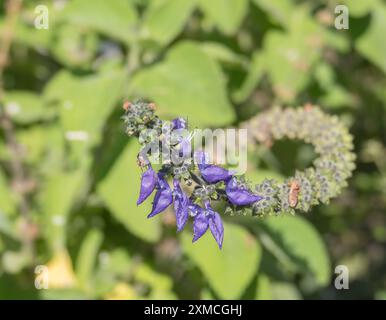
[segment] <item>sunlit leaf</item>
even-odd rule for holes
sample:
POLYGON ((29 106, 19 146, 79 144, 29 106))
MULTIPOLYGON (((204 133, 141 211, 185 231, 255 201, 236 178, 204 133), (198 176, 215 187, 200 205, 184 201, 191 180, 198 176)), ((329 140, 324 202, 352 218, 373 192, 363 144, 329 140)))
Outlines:
POLYGON ((222 250, 219 249, 209 230, 200 240, 193 244, 189 233, 184 233, 182 237, 182 243, 183 249, 186 254, 200 269, 206 278, 209 284, 216 293, 222 299, 236 299, 240 297, 252 279, 259 267, 261 255, 261 249, 259 243, 246 230, 239 226, 231 224, 224 224, 225 236, 222 250))
POLYGON ((53 78, 48 84, 45 89, 45 99, 50 102, 58 104, 60 112, 60 119, 64 135, 67 140, 94 145, 99 142, 102 134, 101 130, 107 117, 111 113, 116 102, 121 97, 125 78, 124 72, 116 71, 88 76, 76 76, 66 71, 62 71, 53 78))
POLYGON ((174 116, 182 116, 186 117, 195 124, 206 125, 222 125, 229 124, 234 119, 234 113, 230 104, 227 98, 225 82, 225 78, 216 62, 201 50, 198 45, 192 42, 184 42, 178 44, 170 50, 165 60, 151 67, 142 70, 136 74, 132 80, 131 89, 139 96, 146 96, 155 101, 159 105, 159 114, 174 116))
POLYGON ((386 28, 386 5, 379 3, 372 12, 371 20, 369 28, 367 28, 363 35, 356 41, 356 49, 364 56, 377 66, 386 74, 386 43, 384 40, 385 37, 384 32, 386 28))
POLYGON ((283 216, 281 217, 270 217, 260 222, 266 227, 273 240, 289 257, 303 273, 310 273, 314 278, 316 283, 321 286, 325 286, 329 283, 331 274, 331 268, 328 254, 325 246, 320 236, 312 225, 304 219, 297 216, 283 216))
POLYGON ((80 249, 76 263, 76 273, 78 281, 81 287, 87 290, 89 290, 93 287, 92 283, 93 279, 93 273, 95 266, 97 255, 101 244, 103 240, 103 236, 102 232, 96 229, 91 229, 86 235, 81 245, 80 249))
POLYGON ((219 29, 225 33, 229 34, 233 34, 237 29, 240 25, 247 11, 248 5, 248 0, 213 0, 209 1, 203 0, 198 0, 199 6, 204 12, 216 25, 219 29))
POLYGON ((155 40, 161 44, 166 44, 169 42, 182 31, 186 22, 194 7, 194 1, 188 0, 152 0, 148 8, 147 8, 142 26, 143 37, 155 40))
POLYGON ((124 42, 128 43, 135 31, 134 27, 137 19, 137 14, 134 8, 130 3, 130 1, 120 0, 111 0, 107 1, 101 0, 94 0, 91 5, 89 1, 85 0, 75 0, 68 3, 67 4, 61 17, 64 20, 79 26, 88 27, 100 32, 106 35, 124 42))
POLYGON ((45 106, 40 96, 33 92, 27 91, 16 90, 14 91, 7 91, 4 96, 5 106, 7 112, 15 122, 25 124, 37 121, 50 119, 55 115, 56 111, 54 108, 50 108, 45 106))

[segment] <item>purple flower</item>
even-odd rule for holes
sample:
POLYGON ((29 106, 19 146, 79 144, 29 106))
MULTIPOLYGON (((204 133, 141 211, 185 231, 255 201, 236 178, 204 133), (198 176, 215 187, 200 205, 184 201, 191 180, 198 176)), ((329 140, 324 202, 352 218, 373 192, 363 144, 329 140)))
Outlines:
POLYGON ((141 203, 149 197, 154 190, 157 184, 157 178, 156 174, 150 165, 147 170, 142 174, 141 181, 141 185, 139 197, 137 201, 137 205, 141 204, 141 203))
POLYGON ((230 202, 233 204, 238 205, 248 205, 256 202, 262 199, 262 197, 254 194, 245 188, 240 186, 238 186, 237 181, 233 178, 227 182, 226 189, 226 193, 230 202))
POLYGON ((232 177, 234 175, 229 171, 221 167, 214 165, 206 165, 201 169, 200 170, 201 174, 205 181, 209 183, 215 183, 221 181, 225 181, 232 177))
POLYGON ((172 120, 172 128, 175 129, 185 129, 187 127, 187 123, 185 119, 180 117, 178 118, 176 118, 172 120))
POLYGON ((213 236, 218 244, 218 245, 221 250, 223 241, 224 235, 224 229, 222 221, 220 215, 211 208, 209 201, 205 201, 205 207, 207 211, 209 220, 209 227, 213 236))
POLYGON ((205 211, 201 208, 198 212, 194 218, 193 228, 193 232, 194 234, 192 242, 194 242, 201 238, 204 233, 206 232, 209 226, 209 222, 207 216, 205 215, 205 211))
POLYGON ((223 241, 224 233, 224 229, 220 215, 211 208, 209 200, 204 202, 205 209, 199 208, 202 210, 197 210, 197 214, 196 214, 193 227, 194 231, 194 236, 192 242, 197 241, 207 230, 209 228, 218 245, 221 250, 223 241))
POLYGON ((189 209, 190 201, 187 195, 183 192, 177 179, 174 179, 173 183, 174 185, 174 208, 176 216, 177 232, 181 231, 184 227, 188 219, 189 213, 189 209))
POLYGON ((195 153, 195 159, 198 164, 199 169, 202 176, 206 182, 211 183, 215 183, 221 181, 226 181, 232 177, 233 175, 230 171, 224 168, 215 165, 209 164, 207 164, 207 155, 203 152, 200 151, 195 153))
POLYGON ((152 217, 159 213, 163 211, 168 207, 170 206, 173 201, 173 193, 169 185, 165 179, 164 178, 162 173, 158 173, 158 189, 154 198, 153 204, 152 211, 148 216, 148 218, 152 217))

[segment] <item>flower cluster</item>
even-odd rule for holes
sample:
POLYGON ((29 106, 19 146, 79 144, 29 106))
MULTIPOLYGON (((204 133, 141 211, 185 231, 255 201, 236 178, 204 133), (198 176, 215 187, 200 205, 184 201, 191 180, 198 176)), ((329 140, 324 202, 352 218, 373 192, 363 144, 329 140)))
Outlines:
POLYGON ((249 187, 230 171, 209 162, 208 155, 201 151, 192 152, 187 121, 182 118, 176 118, 170 122, 161 120, 154 114, 154 105, 141 101, 125 104, 125 114, 123 118, 126 124, 126 131, 128 135, 137 136, 142 147, 138 155, 138 163, 143 170, 139 196, 136 204, 141 204, 155 192, 151 211, 147 218, 151 218, 173 205, 176 219, 177 231, 181 231, 185 226, 190 216, 193 220, 193 243, 201 238, 209 229, 221 250, 224 234, 224 228, 220 214, 212 207, 213 203, 222 201, 229 207, 237 207, 250 206, 262 200, 262 196, 252 192, 249 187), (156 172, 151 161, 155 155, 163 155, 161 168, 156 172), (172 182, 172 188, 168 182, 169 178, 172 182))
POLYGON ((272 180, 267 180, 260 184, 256 185, 256 191, 263 195, 265 200, 253 205, 254 212, 259 215, 268 214, 277 214, 283 212, 294 213, 295 209, 307 212, 311 207, 320 203, 328 203, 331 198, 336 197, 347 184, 346 180, 350 177, 355 167, 354 160, 352 137, 345 126, 335 117, 324 114, 317 106, 306 105, 304 108, 288 109, 275 108, 262 113, 243 124, 249 131, 253 144, 260 143, 270 147, 274 141, 285 138, 302 140, 313 145, 319 157, 314 162, 314 166, 307 169, 303 172, 297 171, 295 175, 283 182, 279 182, 272 180))
POLYGON ((250 211, 256 215, 263 215, 287 213, 294 213, 296 209, 303 211, 309 211, 311 207, 320 203, 326 203, 340 192, 347 184, 346 180, 350 177, 353 170, 355 157, 352 151, 352 138, 345 127, 337 118, 326 115, 319 108, 307 105, 303 108, 287 109, 274 108, 255 117, 244 125, 249 131, 253 144, 258 143, 271 146, 274 140, 285 138, 302 140, 313 145, 319 157, 314 161, 314 166, 302 172, 297 171, 295 175, 283 182, 267 179, 256 185, 253 192, 245 179, 224 168, 209 162, 208 155, 201 151, 191 151, 191 134, 186 120, 182 118, 166 121, 159 119, 155 114, 155 104, 140 101, 124 104, 125 113, 123 117, 128 135, 138 137, 141 147, 138 157, 138 163, 143 171, 137 205, 141 204, 155 192, 152 209, 147 217, 151 218, 173 205, 176 219, 177 231, 182 231, 190 216, 193 220, 193 243, 201 238, 209 228, 220 249, 223 243, 224 228, 220 214, 214 209, 219 202, 225 203, 224 213, 244 213, 250 211), (155 171, 152 164, 156 158, 162 159, 160 169, 155 171), (171 188, 168 181, 172 182, 171 188))

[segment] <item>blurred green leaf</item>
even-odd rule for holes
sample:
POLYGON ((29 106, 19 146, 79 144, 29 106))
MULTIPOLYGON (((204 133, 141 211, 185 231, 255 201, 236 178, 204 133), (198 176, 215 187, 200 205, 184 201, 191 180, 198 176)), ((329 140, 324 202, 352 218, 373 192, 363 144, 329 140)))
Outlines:
POLYGON ((267 229, 269 234, 274 242, 283 250, 302 272, 311 273, 314 277, 316 283, 320 286, 325 286, 329 283, 331 275, 331 267, 328 254, 323 241, 313 226, 304 219, 297 216, 282 216, 280 217, 269 217, 261 222, 267 229))
POLYGON ((87 76, 76 76, 66 71, 62 71, 56 75, 47 85, 44 92, 45 98, 48 102, 55 102, 59 105, 61 123, 64 134, 67 140, 78 142, 78 141, 93 145, 99 143, 102 133, 102 128, 107 118, 112 111, 115 104, 122 94, 124 81, 126 76, 122 71, 115 71, 87 76))
POLYGON ((271 300, 272 298, 272 292, 271 283, 269 277, 264 274, 259 274, 257 280, 256 292, 255 299, 258 300, 271 300))
POLYGON ((153 39, 163 45, 167 44, 175 38, 183 29, 186 22, 193 10, 194 6, 194 1, 188 0, 152 0, 146 11, 142 25, 142 33, 145 38, 153 39))
POLYGON ((241 87, 234 92, 233 97, 236 102, 241 102, 247 99, 252 93, 262 77, 265 70, 264 56, 259 52, 255 52, 252 57, 252 59, 249 65, 247 76, 243 83, 242 83, 241 87))
POLYGON ((47 108, 42 100, 40 96, 33 92, 18 90, 13 91, 7 91, 4 96, 5 107, 7 112, 16 123, 25 124, 38 121, 50 119, 55 115, 56 111, 54 108, 47 108))
POLYGON ((193 124, 208 125, 223 125, 231 123, 234 118, 234 113, 230 104, 227 98, 225 78, 218 64, 200 49, 198 45, 193 42, 184 41, 178 44, 169 51, 165 61, 140 71, 133 78, 131 84, 131 88, 138 96, 147 96, 155 101, 159 106, 159 113, 164 115, 177 116, 186 116, 193 124))
POLYGON ((370 0, 362 1, 342 0, 334 0, 336 1, 336 5, 340 4, 348 6, 350 16, 356 17, 360 17, 367 14, 371 12, 372 9, 376 9, 377 3, 378 5, 379 0, 370 0))
POLYGON ((0 212, 0 232, 1 232, 9 237, 16 239, 20 238, 19 237, 17 233, 17 230, 16 225, 10 218, 10 217, 5 214, 3 213, 5 212, 0 212))
MULTIPOLYGON (((310 78, 310 70, 313 64, 319 56, 319 50, 308 45, 306 34, 302 31, 294 33, 286 34, 282 32, 274 31, 270 31, 264 39, 265 57, 265 66, 272 82, 276 93, 284 101, 291 101, 295 98, 299 91, 303 89, 307 84, 310 78)), ((305 23, 304 30, 310 31, 305 23)))
POLYGON ((219 61, 224 63, 233 64, 239 66, 243 68, 247 68, 248 63, 247 58, 243 56, 232 51, 231 49, 220 43, 206 41, 208 42, 201 42, 200 46, 206 54, 219 61))
POLYGON ((78 255, 76 263, 76 273, 77 279, 81 287, 87 291, 92 290, 93 284, 93 274, 97 257, 98 252, 103 240, 103 233, 99 230, 94 228, 89 231, 86 235, 81 245, 78 255))
POLYGON ((271 287, 273 299, 278 300, 298 300, 302 299, 302 297, 296 286, 290 283, 282 282, 275 282, 271 284, 271 287))
POLYGON ((151 299, 176 299, 175 295, 172 291, 173 284, 172 279, 168 276, 164 274, 160 273, 156 271, 147 264, 140 264, 136 269, 134 276, 135 280, 146 284, 150 286, 151 290, 149 297, 151 299))
POLYGON ((267 13, 270 18, 275 22, 277 22, 284 26, 286 26, 290 20, 291 15, 294 9, 294 5, 292 0, 277 0, 273 1, 267 0, 253 0, 254 3, 267 13))
POLYGON ((201 270, 212 288, 221 299, 236 299, 240 297, 256 273, 259 267, 261 255, 261 250, 260 246, 253 237, 242 227, 232 224, 224 223, 225 235, 224 244, 222 250, 219 249, 209 230, 197 243, 192 244, 191 237, 188 233, 183 233, 182 238, 182 243, 183 249, 187 256, 193 260, 201 270))
POLYGON ((205 0, 198 0, 199 6, 203 11, 215 24, 221 31, 227 34, 234 34, 242 22, 247 11, 248 7, 248 0, 213 0, 209 1, 205 0))
POLYGON ((91 6, 89 0, 74 0, 67 3, 66 6, 61 15, 61 19, 70 23, 72 23, 82 27, 88 27, 108 36, 124 42, 128 44, 135 33, 135 26, 137 19, 137 14, 134 7, 130 3, 130 1, 122 0, 111 0, 107 1, 101 0, 94 0, 91 6))
POLYGON ((65 24, 64 25, 58 26, 55 35, 55 37, 51 45, 52 49, 51 50, 56 59, 60 62, 70 67, 85 69, 90 68, 94 57, 96 55, 98 48, 98 39, 95 33, 80 31, 78 26, 65 24))
POLYGON ((138 197, 140 184, 140 170, 137 166, 136 161, 139 148, 138 142, 130 141, 122 152, 105 178, 98 184, 97 189, 98 194, 103 200, 107 207, 115 218, 120 222, 131 232, 135 235, 147 241, 154 242, 158 240, 160 236, 160 221, 158 217, 149 220, 145 217, 151 212, 151 201, 149 200, 139 206, 135 205, 138 197))
POLYGON ((385 36, 384 33, 386 29, 386 6, 381 2, 379 2, 372 12, 371 20, 369 28, 367 28, 363 35, 356 41, 356 48, 362 55, 368 59, 386 73, 386 41, 384 40, 385 36))
POLYGON ((72 172, 59 172, 55 174, 53 173, 45 180, 39 194, 39 202, 40 208, 44 216, 44 221, 43 219, 46 234, 53 249, 58 250, 64 246, 65 236, 65 230, 68 216, 74 204, 82 192, 87 174, 88 173, 82 169, 72 172))
POLYGON ((3 216, 10 216, 15 214, 16 212, 16 201, 17 199, 15 194, 10 189, 10 184, 7 179, 2 170, 0 168, 0 217, 3 216))

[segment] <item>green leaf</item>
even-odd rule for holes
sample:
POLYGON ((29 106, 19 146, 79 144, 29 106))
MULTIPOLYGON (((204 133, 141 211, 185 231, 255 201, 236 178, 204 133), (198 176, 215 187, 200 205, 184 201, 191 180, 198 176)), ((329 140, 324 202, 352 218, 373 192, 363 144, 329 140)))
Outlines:
POLYGON ((191 235, 185 231, 182 236, 182 243, 183 249, 187 256, 192 259, 202 272, 212 288, 221 299, 236 299, 240 297, 256 273, 259 267, 261 255, 261 248, 252 235, 247 232, 244 228, 233 224, 224 224, 225 234, 224 242, 222 250, 219 249, 209 230, 197 243, 192 244, 191 235))
POLYGON ((192 42, 182 42, 171 49, 167 55, 166 60, 156 65, 138 72, 132 80, 131 88, 138 96, 147 96, 155 101, 159 107, 158 111, 161 115, 178 116, 188 117, 189 121, 202 126, 209 125, 215 125, 219 126, 231 123, 234 119, 234 112, 227 98, 225 78, 218 64, 200 49, 198 45, 192 42))
POLYGON ((253 0, 254 3, 267 13, 272 20, 281 24, 286 27, 290 19, 292 13, 294 9, 294 5, 292 0, 277 0, 273 1, 269 0, 253 0))
POLYGON ((248 7, 248 0, 213 0, 209 1, 205 0, 198 0, 199 5, 202 10, 215 24, 221 31, 227 34, 234 34, 239 27, 247 11, 248 7))
POLYGON ((232 64, 239 66, 243 68, 247 68, 248 64, 247 59, 243 56, 234 52, 223 44, 215 42, 211 42, 201 42, 200 46, 204 52, 210 56, 218 61, 225 63, 232 64))
POLYGON ((233 97, 236 102, 241 102, 247 99, 253 92, 256 86, 259 82, 264 74, 265 68, 265 60, 263 55, 259 52, 254 52, 253 56, 248 69, 249 71, 245 80, 242 85, 238 90, 234 92, 233 97))
POLYGON ((313 226, 306 220, 297 216, 283 216, 279 217, 270 217, 265 220, 261 221, 262 225, 267 229, 268 233, 272 239, 283 251, 302 273, 310 273, 313 275, 316 285, 325 286, 329 283, 331 275, 331 267, 328 253, 322 239, 313 226))
POLYGON ((356 48, 360 53, 362 55, 368 59, 377 66, 386 74, 386 43, 385 39, 386 21, 386 6, 380 2, 372 11, 372 15, 370 25, 366 30, 362 36, 356 41, 356 48))
POLYGON ((354 1, 352 0, 336 0, 336 5, 346 5, 349 9, 349 15, 353 17, 361 17, 367 14, 377 7, 379 0, 354 1))
POLYGON ((152 0, 146 11, 142 25, 142 36, 145 38, 154 40, 164 45, 173 40, 182 30, 186 22, 194 8, 194 1, 188 0, 152 0))
POLYGON ((96 34, 91 32, 79 30, 79 27, 75 25, 64 24, 57 27, 54 41, 52 42, 51 49, 52 53, 58 61, 70 67, 86 69, 90 68, 98 49, 98 39, 96 34))
POLYGON ((268 276, 264 274, 259 274, 257 280, 256 290, 255 295, 255 299, 258 300, 271 300, 272 298, 272 293, 271 282, 268 276))
POLYGON ((160 273, 156 271, 151 267, 147 264, 142 263, 136 268, 134 276, 135 280, 146 284, 151 287, 151 291, 149 299, 176 299, 175 295, 172 291, 173 284, 172 279, 168 276, 164 274, 160 273))
POLYGON ((102 132, 102 128, 107 118, 112 111, 115 104, 122 94, 123 86, 126 75, 121 71, 115 71, 87 76, 76 76, 66 71, 62 71, 55 76, 48 84, 45 89, 44 95, 46 100, 50 102, 55 102, 59 104, 59 111, 61 124, 66 138, 71 141, 79 139, 84 142, 93 145, 99 143, 102 132))
POLYGON ((271 282, 271 287, 272 295, 274 300, 301 300, 302 298, 301 294, 300 293, 294 284, 285 282, 273 282, 272 284, 271 282))
POLYGON ((264 51, 265 67, 268 73, 274 89, 279 98, 283 101, 290 102, 294 100, 299 92, 305 88, 310 80, 310 74, 312 73, 314 64, 320 59, 321 49, 324 39, 323 29, 310 19, 306 10, 299 10, 292 16, 288 32, 277 31, 273 30, 269 31, 264 40, 264 51))
POLYGON ((98 252, 103 240, 103 233, 96 229, 91 229, 87 234, 84 239, 81 245, 78 255, 77 259, 76 270, 77 279, 81 287, 87 291, 92 289, 92 283, 93 273, 97 257, 98 252))
POLYGON ((73 0, 67 4, 62 14, 61 18, 67 22, 75 24, 84 27, 88 27, 108 36, 124 42, 129 43, 135 32, 135 24, 137 20, 137 14, 134 8, 130 3, 130 1, 122 0, 111 0, 107 1, 103 0, 94 0, 91 5, 89 0, 73 0))
POLYGON ((136 205, 139 192, 140 182, 140 170, 136 164, 136 159, 139 148, 139 144, 131 140, 116 161, 105 178, 97 185, 97 192, 102 199, 113 216, 127 228, 131 232, 135 235, 147 241, 154 242, 158 240, 160 236, 160 221, 158 216, 152 219, 147 219, 147 214, 151 212, 151 201, 149 200, 139 206, 136 205))
MULTIPOLYGON (((5 216, 10 216, 15 214, 16 212, 16 199, 15 194, 11 191, 10 186, 10 184, 7 179, 2 170, 0 168, 0 217, 5 216)), ((2 229, 0 225, 0 230, 2 229)), ((5 218, 2 220, 5 221, 5 218)))
POLYGON ((83 170, 78 170, 70 172, 62 172, 52 173, 44 182, 39 194, 39 202, 40 208, 44 216, 44 225, 46 235, 53 250, 57 250, 63 247, 65 242, 65 230, 68 216, 74 204, 78 199, 79 195, 82 194, 82 187, 84 187, 85 180, 87 176, 87 171, 83 170))
POLYGON ((34 93, 34 92, 18 90, 8 91, 4 94, 4 98, 5 106, 7 112, 16 123, 25 124, 42 120, 46 120, 51 118, 55 115, 56 111, 54 108, 50 108, 45 106, 40 96, 34 93))

